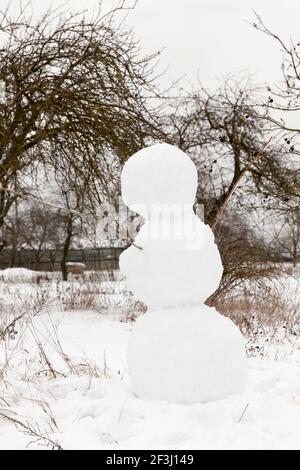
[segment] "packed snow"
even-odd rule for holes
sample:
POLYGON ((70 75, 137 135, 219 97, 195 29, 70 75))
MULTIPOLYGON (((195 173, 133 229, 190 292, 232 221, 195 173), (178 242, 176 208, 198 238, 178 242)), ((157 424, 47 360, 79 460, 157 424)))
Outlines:
POLYGON ((149 212, 154 205, 171 204, 193 204, 197 187, 197 172, 194 164, 186 154, 176 147, 166 144, 157 144, 143 149, 136 153, 128 159, 123 168, 121 176, 122 196, 125 203, 129 208, 145 217, 149 217, 149 212))
POLYGON ((246 365, 244 341, 238 328, 227 318, 223 317, 203 303, 219 286, 223 270, 220 256, 211 229, 194 215, 193 207, 197 186, 197 170, 190 158, 176 147, 166 144, 158 144, 144 149, 132 156, 125 165, 121 177, 123 198, 125 203, 145 217, 146 221, 136 238, 135 243, 121 254, 120 267, 133 294, 149 307, 147 314, 136 322, 129 344, 128 355, 128 369, 133 389, 138 397, 156 400, 166 400, 176 403, 196 403, 219 399, 242 391, 246 381, 246 365), (163 210, 157 211, 160 206, 163 210))
POLYGON ((182 403, 190 403, 205 402, 243 391, 246 380, 246 370, 245 343, 237 327, 227 318, 221 315, 214 309, 204 305, 185 308, 172 308, 150 312, 138 318, 129 342, 128 365, 133 388, 139 397, 182 403))
POLYGON ((32 281, 36 280, 41 273, 31 270, 24 268, 7 268, 3 270, 0 270, 0 280, 7 281, 13 281, 17 282, 21 281, 25 282, 28 281, 32 281))
POLYGON ((120 259, 120 267, 126 278, 127 285, 137 298, 144 302, 152 310, 159 308, 187 304, 204 302, 218 287, 223 271, 219 253, 214 242, 212 233, 207 226, 196 220, 199 229, 197 233, 202 232, 203 244, 187 249, 190 239, 151 239, 147 234, 149 223, 145 223, 136 238, 134 244, 122 253, 120 259))

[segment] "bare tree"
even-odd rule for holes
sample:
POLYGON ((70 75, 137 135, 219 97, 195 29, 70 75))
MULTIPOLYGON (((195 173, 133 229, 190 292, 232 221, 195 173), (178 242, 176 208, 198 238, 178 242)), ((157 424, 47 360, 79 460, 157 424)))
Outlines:
POLYGON ((22 204, 18 212, 11 210, 4 221, 4 229, 6 242, 6 246, 10 251, 10 266, 15 266, 17 260, 16 256, 18 250, 25 249, 30 249, 33 255, 32 261, 34 269, 38 267, 43 257, 47 254, 53 270, 57 251, 61 245, 65 230, 65 223, 66 213, 50 208, 45 209, 43 206, 32 204, 22 204))
POLYGON ((295 42, 291 38, 289 43, 285 42, 279 35, 274 32, 267 26, 259 15, 255 12, 255 19, 251 24, 257 30, 276 41, 282 53, 281 69, 283 80, 274 86, 266 86, 266 94, 267 98, 262 105, 264 109, 268 109, 268 119, 274 125, 275 129, 282 131, 284 144, 292 154, 300 155, 300 144, 299 140, 300 126, 287 122, 287 117, 293 113, 293 115, 300 112, 300 41, 295 42))
POLYGON ((272 247, 277 253, 281 253, 282 257, 290 257, 293 263, 294 268, 295 267, 300 257, 300 209, 295 209, 286 213, 283 219, 283 221, 279 229, 273 224, 273 234, 272 247))
POLYGON ((122 22, 117 23, 116 15, 125 8, 124 2, 118 7, 105 15, 100 12, 91 20, 83 14, 60 15, 57 11, 47 11, 37 22, 32 18, 28 5, 16 15, 11 15, 11 6, 0 12, 0 32, 5 41, 0 49, 0 81, 5 87, 5 99, 0 101, 0 227, 13 202, 24 188, 18 187, 16 192, 10 191, 15 177, 24 171, 33 171, 37 164, 50 165, 57 172, 65 172, 66 165, 76 173, 78 181, 83 181, 87 174, 91 175, 105 187, 108 183, 102 169, 102 161, 109 155, 116 157, 122 162, 132 153, 144 145, 146 141, 161 134, 156 118, 158 109, 157 91, 154 85, 155 78, 153 68, 156 55, 141 58, 138 47, 131 34, 124 29, 122 22))
MULTIPOLYGON (((64 281, 67 281, 68 275, 67 265, 68 259, 69 250, 72 242, 75 235, 80 233, 80 226, 81 218, 75 215, 74 211, 70 211, 69 213, 65 215, 65 226, 64 237, 62 241, 62 247, 61 268, 62 276, 64 281)), ((80 196, 76 197, 80 193, 75 193, 75 198, 71 196, 69 190, 63 190, 63 194, 66 205, 69 209, 73 208, 80 209, 83 200, 80 196)))
POLYGON ((217 90, 212 91, 202 88, 197 92, 183 96, 174 106, 174 111, 169 117, 169 131, 171 140, 190 154, 198 169, 199 181, 196 203, 204 205, 204 220, 213 228, 225 269, 221 286, 229 288, 246 279, 258 279, 274 272, 274 266, 269 263, 267 246, 259 232, 254 233, 251 229, 252 217, 260 214, 262 219, 268 212, 285 211, 288 201, 295 206, 299 205, 300 183, 297 170, 289 159, 289 150, 279 142, 270 139, 272 130, 266 116, 261 113, 259 102, 261 90, 252 87, 248 78, 232 77, 228 78, 217 90), (232 223, 236 219, 243 222, 238 224, 232 223), (251 243, 246 235, 248 231, 251 236, 251 243))
MULTIPOLYGON (((76 171, 66 167, 65 176, 58 174, 55 175, 55 183, 57 196, 66 209, 62 215, 63 221, 63 228, 60 240, 60 247, 62 248, 61 265, 61 270, 63 278, 66 282, 68 275, 67 264, 69 251, 75 240, 78 245, 81 238, 87 231, 87 226, 96 225, 97 219, 97 210, 99 202, 99 198, 95 196, 95 192, 100 194, 100 190, 97 186, 97 182, 93 182, 93 175, 86 173, 84 180, 78 180, 76 171)), ((105 193, 101 193, 102 201, 105 196, 108 197, 105 193)))
POLYGON ((252 87, 248 78, 232 77, 228 78, 216 91, 211 92, 203 88, 182 98, 176 105, 175 111, 170 117, 170 135, 174 142, 190 154, 197 167, 199 175, 199 183, 197 202, 205 206, 205 221, 213 226, 230 198, 233 205, 237 204, 247 212, 257 208, 278 208, 282 202, 286 207, 286 198, 299 199, 300 184, 297 170, 289 160, 289 152, 279 143, 270 140, 270 130, 269 121, 261 113, 260 108, 257 104, 260 90, 252 87))

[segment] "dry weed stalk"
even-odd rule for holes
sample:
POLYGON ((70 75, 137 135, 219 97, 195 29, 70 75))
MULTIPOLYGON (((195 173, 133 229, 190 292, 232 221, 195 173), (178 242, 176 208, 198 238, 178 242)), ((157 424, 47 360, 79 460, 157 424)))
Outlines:
POLYGON ((52 450, 63 450, 60 444, 56 441, 50 438, 47 431, 42 431, 38 423, 33 424, 28 421, 24 421, 24 422, 20 419, 12 416, 0 410, 0 418, 13 424, 17 429, 21 431, 26 435, 33 437, 33 441, 30 441, 27 445, 27 447, 33 443, 37 443, 41 445, 45 445, 52 450))
POLYGON ((80 360, 74 360, 70 355, 66 353, 63 347, 59 338, 57 325, 54 324, 49 316, 49 320, 52 328, 52 344, 54 348, 59 355, 67 366, 70 373, 79 376, 88 376, 91 378, 106 378, 110 377, 106 363, 104 359, 104 367, 102 371, 98 365, 91 360, 81 358, 80 360))

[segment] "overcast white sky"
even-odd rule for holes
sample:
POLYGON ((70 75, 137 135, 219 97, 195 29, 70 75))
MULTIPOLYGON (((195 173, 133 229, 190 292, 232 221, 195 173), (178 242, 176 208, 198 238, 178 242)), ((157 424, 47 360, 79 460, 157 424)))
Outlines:
POLYGON ((142 39, 145 49, 166 47, 162 61, 169 65, 169 76, 173 78, 185 73, 191 81, 198 75, 205 85, 213 85, 221 75, 242 70, 248 70, 255 73, 258 81, 280 79, 280 62, 281 54, 277 44, 267 37, 252 28, 246 21, 250 21, 254 18, 253 9, 257 11, 271 28, 287 40, 292 36, 300 40, 299 22, 300 16, 300 0, 154 0, 141 0, 132 18, 136 32, 142 39))
MULTIPOLYGON (((280 80, 280 50, 277 44, 271 39, 256 31, 246 22, 254 19, 253 8, 261 15, 268 26, 286 40, 292 37, 296 40, 300 40, 300 0, 295 0, 139 0, 137 7, 129 16, 128 23, 132 26, 141 42, 144 51, 149 52, 164 48, 161 60, 161 68, 169 68, 163 80, 165 84, 184 75, 184 85, 195 82, 198 74, 205 86, 216 86, 218 78, 229 73, 247 70, 254 73, 257 82, 280 80)), ((33 0, 35 11, 41 10, 51 4, 55 6, 64 4, 64 9, 79 10, 87 8, 92 11, 98 4, 98 0, 70 0, 65 4, 63 0, 33 0)), ((116 0, 103 0, 104 7, 108 8, 116 4, 116 0)), ((20 2, 14 1, 15 6, 20 2)))

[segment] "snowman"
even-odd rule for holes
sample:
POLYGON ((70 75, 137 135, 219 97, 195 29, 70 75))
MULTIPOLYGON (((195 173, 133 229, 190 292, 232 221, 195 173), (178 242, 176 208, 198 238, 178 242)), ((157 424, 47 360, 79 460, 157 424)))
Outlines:
POLYGON ((120 269, 126 277, 128 288, 149 307, 146 313, 138 318, 134 325, 128 345, 127 364, 132 387, 136 397, 153 400, 164 400, 175 403, 196 403, 219 399, 243 391, 246 379, 246 364, 244 340, 239 330, 231 320, 219 314, 215 309, 204 304, 205 300, 218 288, 223 270, 221 259, 211 229, 194 214, 193 207, 197 186, 197 174, 196 167, 187 155, 176 147, 166 144, 156 144, 134 154, 125 164, 121 176, 122 197, 127 207, 143 216, 145 222, 131 247, 124 251, 120 258, 120 269))

